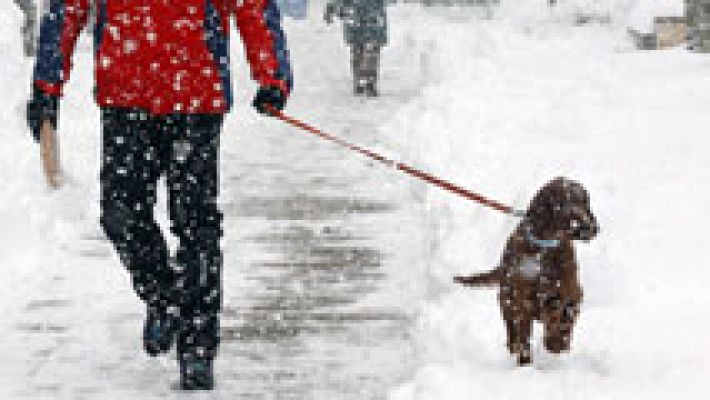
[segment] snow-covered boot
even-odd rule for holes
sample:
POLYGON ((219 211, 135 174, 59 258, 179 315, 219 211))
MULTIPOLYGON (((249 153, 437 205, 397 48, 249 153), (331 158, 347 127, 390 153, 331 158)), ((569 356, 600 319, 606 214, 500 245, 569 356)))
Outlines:
POLYGON ((151 356, 155 356, 169 351, 175 339, 176 334, 180 327, 180 321, 176 311, 164 307, 148 306, 147 313, 144 329, 143 342, 145 351, 151 356))
POLYGON ((180 388, 183 390, 212 390, 214 387, 214 382, 213 363, 212 359, 206 358, 198 357, 193 354, 179 354, 180 378, 180 388))

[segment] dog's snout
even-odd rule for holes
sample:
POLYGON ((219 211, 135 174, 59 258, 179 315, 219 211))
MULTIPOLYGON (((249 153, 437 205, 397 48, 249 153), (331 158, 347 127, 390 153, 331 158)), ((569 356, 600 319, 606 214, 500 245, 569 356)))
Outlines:
POLYGON ((570 229, 573 237, 578 240, 583 240, 585 241, 593 239, 599 232, 599 226, 593 214, 585 208, 581 207, 573 207, 572 210, 569 221, 570 229))
POLYGON ((598 235, 600 229, 598 223, 594 217, 591 213, 585 213, 584 217, 580 221, 576 236, 580 239, 585 241, 590 240, 594 238, 598 235))
POLYGON ((596 219, 592 215, 591 225, 591 229, 593 233, 594 236, 598 235, 600 231, 600 228, 598 223, 596 219))

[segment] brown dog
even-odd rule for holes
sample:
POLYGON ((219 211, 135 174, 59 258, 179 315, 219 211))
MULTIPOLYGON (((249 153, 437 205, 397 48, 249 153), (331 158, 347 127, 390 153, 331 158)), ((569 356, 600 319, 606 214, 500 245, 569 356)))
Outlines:
POLYGON ((512 355, 516 355, 519 366, 531 363, 530 340, 533 320, 541 321, 544 326, 544 346, 549 352, 556 353, 569 350, 573 326, 578 315, 582 297, 582 291, 578 277, 578 267, 573 245, 574 240, 589 241, 597 235, 599 227, 590 207, 589 197, 585 189, 577 182, 564 178, 557 178, 543 186, 532 200, 524 218, 508 240, 499 266, 491 271, 466 277, 455 277, 454 281, 467 286, 500 286, 499 301, 507 333, 507 346, 512 355))

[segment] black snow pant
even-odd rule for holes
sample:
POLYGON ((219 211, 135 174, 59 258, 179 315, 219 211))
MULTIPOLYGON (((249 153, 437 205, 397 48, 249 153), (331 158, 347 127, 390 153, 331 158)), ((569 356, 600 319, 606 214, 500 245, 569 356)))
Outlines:
POLYGON ((182 323, 178 338, 178 351, 182 353, 195 351, 201 356, 211 358, 215 356, 219 340, 219 313, 221 305, 221 277, 222 257, 220 247, 222 216, 217 207, 218 185, 218 157, 219 139, 223 117, 219 115, 184 115, 154 116, 139 110, 115 108, 103 108, 102 112, 103 146, 101 173, 101 224, 106 234, 115 247, 122 262, 130 273, 136 293, 150 307, 171 307, 179 312, 182 323), (163 174, 166 179, 172 233, 180 240, 175 256, 169 256, 167 245, 153 214, 156 198, 156 184, 163 174))
POLYGON ((376 90, 378 77, 380 53, 380 46, 375 43, 353 43, 351 46, 351 63, 353 74, 355 92, 361 91, 365 89, 376 90))

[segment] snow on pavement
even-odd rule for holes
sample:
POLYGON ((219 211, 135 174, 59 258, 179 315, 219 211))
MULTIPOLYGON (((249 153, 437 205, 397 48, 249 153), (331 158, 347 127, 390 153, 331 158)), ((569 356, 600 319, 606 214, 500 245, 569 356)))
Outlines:
MULTIPOLYGON (((425 264, 423 186, 276 121, 257 115, 249 106, 256 87, 250 81, 238 39, 232 46, 237 106, 224 126, 221 168, 221 207, 225 213, 224 268, 225 298, 221 354, 216 363, 218 388, 208 398, 291 399, 340 399, 385 398, 388 388, 410 376, 416 360, 410 337, 425 264)), ((41 179, 36 147, 31 143, 22 118, 31 65, 25 62, 2 65, 10 86, 2 117, 10 129, 2 155, 2 220, 2 266, 7 288, 0 299, 7 310, 0 326, 3 333, 0 392, 1 398, 104 399, 187 397, 175 390, 178 369, 174 354, 154 360, 143 354, 140 338, 144 309, 131 290, 128 278, 98 226, 98 112, 91 99, 92 71, 90 41, 84 36, 75 59, 73 75, 61 106, 60 135, 66 182, 61 191, 47 192, 41 179)), ((421 70, 418 63, 394 64, 383 69, 382 100, 355 99, 351 94, 348 54, 339 27, 327 27, 317 20, 286 22, 298 87, 287 111, 353 139, 377 144, 378 127, 419 89, 421 70)), ((393 31, 393 39, 403 45, 392 47, 387 56, 406 61, 411 58, 402 38, 413 33, 405 27, 393 31)), ((12 39, 20 30, 3 27, 2 50, 21 61, 19 42, 12 39)), ((163 228, 168 224, 162 196, 158 212, 163 228)), ((19 18, 9 25, 17 29, 19 18)))

